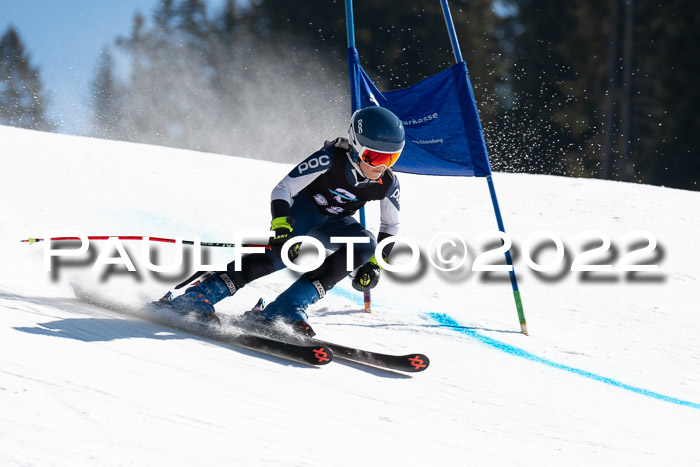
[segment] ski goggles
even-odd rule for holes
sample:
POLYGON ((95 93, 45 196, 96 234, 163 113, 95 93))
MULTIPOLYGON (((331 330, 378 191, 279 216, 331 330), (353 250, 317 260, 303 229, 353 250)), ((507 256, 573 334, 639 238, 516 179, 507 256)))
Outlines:
POLYGON ((359 153, 359 159, 373 167, 379 167, 383 166, 388 168, 394 165, 403 151, 393 152, 382 152, 363 147, 359 153))

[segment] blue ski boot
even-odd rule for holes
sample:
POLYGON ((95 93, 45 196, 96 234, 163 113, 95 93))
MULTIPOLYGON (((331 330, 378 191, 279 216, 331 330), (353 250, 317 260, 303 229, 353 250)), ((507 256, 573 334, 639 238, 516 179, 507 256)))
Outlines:
POLYGON ((184 314, 191 313, 195 313, 198 319, 205 322, 220 324, 220 320, 215 313, 214 305, 223 299, 234 294, 236 289, 233 283, 227 275, 222 273, 210 273, 201 280, 196 282, 186 290, 184 294, 172 299, 172 294, 168 294, 160 300, 159 304, 171 308, 176 311, 184 314))
POLYGON ((291 325, 294 332, 308 337, 312 337, 316 334, 308 323, 308 316, 305 310, 312 304, 325 296, 325 290, 322 284, 317 280, 313 281, 309 280, 306 276, 302 276, 286 290, 279 295, 276 299, 261 311, 254 310, 246 314, 260 321, 270 323, 274 321, 279 320, 291 325))

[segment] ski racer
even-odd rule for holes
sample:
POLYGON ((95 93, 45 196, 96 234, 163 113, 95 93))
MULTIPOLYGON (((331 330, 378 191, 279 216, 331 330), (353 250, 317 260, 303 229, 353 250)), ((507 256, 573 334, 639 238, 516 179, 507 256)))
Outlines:
MULTIPOLYGON (((269 241, 269 251, 243 256, 239 272, 235 270, 234 262, 228 263, 226 271, 212 272, 186 289, 185 293, 175 298, 168 294, 160 301, 165 305, 183 313, 196 312, 200 319, 218 322, 214 307, 217 302, 234 294, 248 283, 286 267, 281 259, 283 245, 290 239, 304 235, 316 238, 329 250, 334 250, 316 270, 305 273, 263 310, 255 313, 255 319, 268 323, 279 319, 291 325, 295 331, 312 337, 315 333, 308 323, 307 307, 325 296, 331 288, 350 273, 347 268, 348 244, 330 242, 330 237, 366 237, 369 243, 353 243, 352 270, 359 268, 352 281, 352 287, 364 292, 378 285, 381 270, 374 256, 377 243, 399 232, 400 189, 398 180, 391 168, 401 155, 405 141, 405 133, 401 120, 389 110, 379 107, 369 107, 355 112, 351 119, 347 139, 341 137, 325 143, 324 147, 300 163, 273 188, 271 196, 272 221, 270 229, 274 234, 269 241), (351 216, 371 199, 380 201, 380 230, 377 238, 351 216)), ((298 255, 299 243, 288 249, 288 256, 291 261, 298 255)), ((382 253, 385 260, 391 249, 391 242, 382 253)))

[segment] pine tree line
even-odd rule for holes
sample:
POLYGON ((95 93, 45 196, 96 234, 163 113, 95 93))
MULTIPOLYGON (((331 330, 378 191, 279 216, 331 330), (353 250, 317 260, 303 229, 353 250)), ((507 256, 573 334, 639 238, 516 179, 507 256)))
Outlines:
MULTIPOLYGON (((700 13, 689 0, 656 3, 643 0, 574 0, 567 2, 545 2, 534 0, 450 0, 450 4, 463 55, 468 66, 495 170, 620 179, 697 190, 700 177, 700 119, 697 112, 700 94, 693 80, 700 65, 692 53, 700 35, 700 13)), ((318 138, 343 135, 350 106, 347 78, 344 2, 337 0, 226 2, 223 10, 209 13, 203 0, 163 0, 151 16, 135 15, 132 31, 102 53, 93 82, 94 133, 98 136, 275 160, 294 161, 319 145, 318 138), (131 73, 123 83, 115 76, 114 55, 127 55, 131 73)), ((356 40, 362 64, 381 89, 403 88, 454 63, 439 1, 395 0, 354 0, 356 40)), ((36 69, 10 49, 22 49, 7 33, 3 36, 0 66, 7 67, 10 59, 27 63, 21 87, 39 109, 45 109, 47 96, 42 92, 36 69)), ((11 101, 4 67, 1 94, 4 123, 49 128, 45 113, 17 112, 29 99, 11 101)))

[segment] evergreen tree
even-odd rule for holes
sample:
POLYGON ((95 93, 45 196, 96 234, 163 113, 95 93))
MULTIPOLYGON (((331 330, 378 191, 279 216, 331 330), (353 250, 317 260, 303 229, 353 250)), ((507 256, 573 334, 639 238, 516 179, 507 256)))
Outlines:
POLYGON ((502 122, 512 122, 512 138, 503 138, 512 153, 511 166, 523 171, 599 177, 603 175, 603 149, 607 135, 612 137, 612 152, 616 160, 613 173, 615 178, 700 190, 700 161, 694 155, 700 152, 700 118, 695 110, 700 102, 700 90, 693 82, 700 66, 689 53, 700 38, 700 14, 690 1, 681 0, 671 3, 619 0, 619 22, 612 22, 614 4, 606 0, 577 0, 566 2, 541 2, 534 0, 503 1, 512 9, 504 30, 504 40, 512 45, 509 68, 514 79, 510 79, 514 105, 502 122), (612 110, 608 101, 610 66, 612 62, 613 67, 612 110), (625 147, 629 147, 629 158, 622 168, 621 155, 625 147), (612 127, 605 126, 612 111, 612 127), (624 53, 625 49, 631 51, 628 64, 624 53), (610 47, 615 34, 618 47, 610 47), (627 107, 630 113, 626 116, 621 110, 627 107))
MULTIPOLYGON (((409 86, 452 65, 455 61, 440 2, 389 0, 379 2, 366 1, 354 1, 355 40, 362 66, 383 91, 409 86)), ((347 40, 344 2, 321 0, 311 0, 303 2, 289 2, 285 0, 260 0, 251 12, 257 34, 269 37, 280 37, 279 42, 322 51, 333 56, 341 66, 346 61, 347 40)), ((502 51, 497 37, 499 19, 492 6, 492 0, 452 0, 450 7, 462 54, 470 70, 470 77, 477 93, 491 94, 501 75, 502 67, 502 51)), ((491 114, 491 106, 483 106, 482 112, 491 114)))
POLYGON ((700 40, 700 13, 695 2, 688 0, 679 0, 672 2, 634 1, 634 43, 631 112, 630 168, 634 179, 649 183, 693 190, 700 190, 700 114, 700 90, 695 81, 700 72, 700 64, 694 52, 700 40))
MULTIPOLYGON (((535 0, 516 0, 509 3, 511 14, 504 21, 504 40, 508 45, 509 89, 511 105, 499 124, 501 151, 508 156, 506 161, 495 169, 543 173, 567 174, 567 154, 577 146, 568 128, 555 122, 555 114, 568 99, 570 94, 561 87, 565 81, 572 78, 575 74, 559 48, 564 39, 576 26, 567 2, 539 2, 535 0)), ((580 46, 585 50, 585 43, 580 46)))
POLYGON ((16 29, 10 26, 0 39, 0 124, 40 130, 51 131, 55 129, 55 125, 46 117, 46 110, 48 98, 43 89, 39 74, 39 69, 31 65, 29 56, 16 29))

